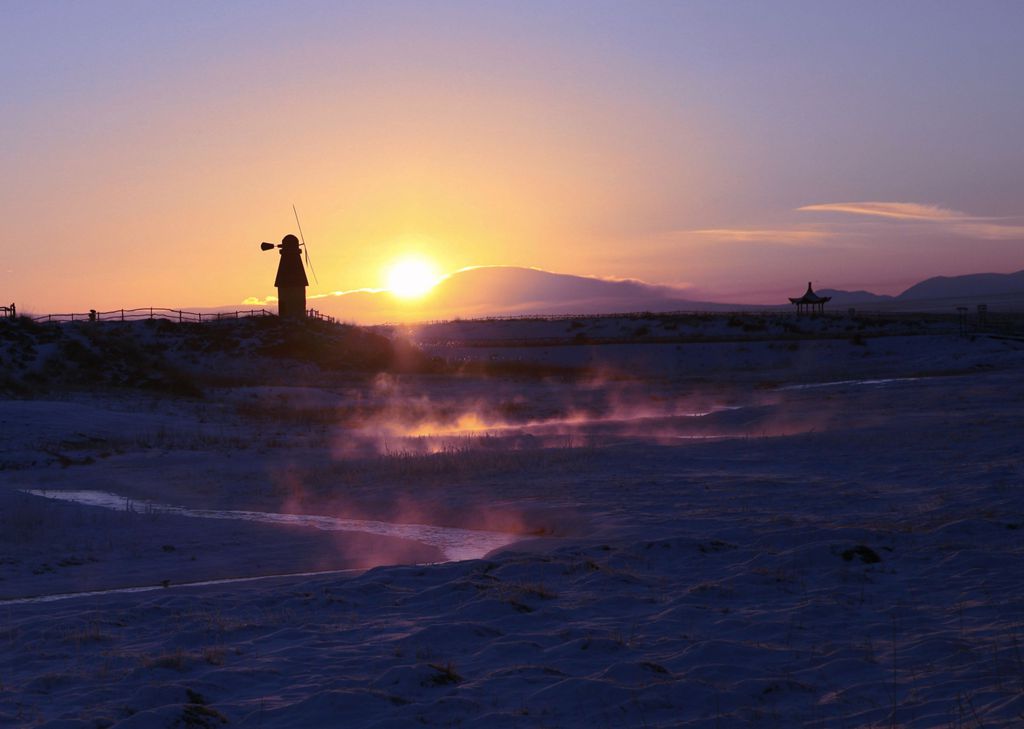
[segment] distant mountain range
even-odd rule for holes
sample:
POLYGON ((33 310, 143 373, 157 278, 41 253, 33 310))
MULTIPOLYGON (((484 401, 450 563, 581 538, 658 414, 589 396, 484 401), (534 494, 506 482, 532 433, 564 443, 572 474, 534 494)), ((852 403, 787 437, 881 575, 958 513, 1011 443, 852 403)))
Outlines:
POLYGON ((914 285, 899 295, 900 300, 911 300, 1011 294, 1024 293, 1024 270, 1008 274, 988 273, 974 274, 951 277, 933 277, 914 285))
POLYGON ((1024 295, 1024 270, 1009 274, 989 273, 972 274, 957 276, 936 276, 917 283, 896 296, 879 295, 866 291, 849 291, 825 289, 816 292, 824 296, 832 296, 834 304, 877 304, 891 302, 903 303, 917 301, 987 297, 1000 297, 1008 295, 1024 295))
MULTIPOLYGON (((354 291, 309 298, 308 306, 346 321, 377 323, 387 321, 415 321, 534 314, 574 314, 688 310, 715 311, 766 308, 790 308, 781 302, 754 306, 700 300, 700 295, 687 289, 650 284, 635 280, 620 280, 556 273, 531 268, 493 266, 463 269, 445 278, 424 297, 410 301, 402 301, 386 291, 354 291)), ((948 277, 933 277, 912 286, 897 296, 880 295, 861 290, 819 289, 817 294, 832 297, 831 305, 887 308, 947 310, 952 303, 982 303, 965 299, 994 298, 1013 299, 1014 308, 1024 308, 1024 270, 1009 274, 987 273, 948 277)))
POLYGON ((650 284, 635 280, 618 280, 556 273, 530 268, 503 266, 466 268, 445 278, 422 298, 404 302, 385 291, 357 291, 311 299, 309 305, 323 312, 349 320, 364 322, 466 318, 488 316, 563 313, 613 313, 625 311, 664 311, 690 309, 724 310, 736 307, 726 304, 702 302, 686 298, 684 289, 650 284))
POLYGON ((875 294, 871 292, 863 290, 851 291, 832 289, 820 289, 814 292, 821 296, 832 297, 832 305, 850 305, 857 304, 861 305, 868 304, 882 303, 894 301, 897 297, 886 295, 875 294))

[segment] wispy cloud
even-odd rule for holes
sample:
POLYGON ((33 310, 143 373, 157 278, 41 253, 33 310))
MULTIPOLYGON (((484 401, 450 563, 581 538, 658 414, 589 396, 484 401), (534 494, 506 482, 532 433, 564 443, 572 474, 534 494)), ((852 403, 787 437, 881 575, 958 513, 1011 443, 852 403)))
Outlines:
POLYGON ((789 245, 809 245, 817 243, 835 236, 833 232, 819 228, 797 227, 788 228, 720 228, 683 231, 687 235, 698 236, 708 240, 733 243, 763 243, 789 245))
POLYGON ((355 294, 361 294, 368 293, 372 294, 388 292, 390 290, 383 288, 357 288, 359 289, 341 290, 337 290, 325 293, 308 294, 306 299, 318 299, 345 296, 355 294))
POLYGON ((989 240, 1011 240, 1024 239, 1024 226, 995 223, 975 222, 966 222, 955 226, 956 232, 968 237, 989 240))
POLYGON ((835 212, 903 220, 933 221, 937 222, 963 219, 968 216, 964 213, 935 205, 903 202, 843 202, 806 205, 796 209, 802 212, 835 212))
POLYGON ((966 237, 987 240, 1012 240, 1024 238, 1024 225, 1007 222, 1008 218, 973 216, 967 213, 937 205, 905 202, 885 202, 871 201, 812 204, 796 208, 801 212, 832 212, 924 224, 940 228, 949 233, 966 237))

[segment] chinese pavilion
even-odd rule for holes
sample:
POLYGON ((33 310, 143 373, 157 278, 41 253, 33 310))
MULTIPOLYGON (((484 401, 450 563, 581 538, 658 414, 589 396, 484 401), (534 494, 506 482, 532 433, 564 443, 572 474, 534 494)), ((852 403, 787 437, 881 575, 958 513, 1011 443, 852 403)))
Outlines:
POLYGON ((814 314, 819 313, 823 313, 824 304, 832 299, 830 296, 820 297, 813 291, 811 282, 808 282, 807 290, 801 297, 797 298, 789 297, 790 302, 796 305, 798 315, 805 313, 814 314))

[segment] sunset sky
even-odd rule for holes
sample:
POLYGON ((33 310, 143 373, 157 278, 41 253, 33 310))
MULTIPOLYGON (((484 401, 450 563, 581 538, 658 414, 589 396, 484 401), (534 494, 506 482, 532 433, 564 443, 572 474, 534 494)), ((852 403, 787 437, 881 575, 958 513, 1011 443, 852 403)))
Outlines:
POLYGON ((7 0, 0 9, 5 42, 0 47, 0 215, 3 221, 0 299, 40 313, 140 306, 217 306, 272 295, 277 256, 258 247, 295 230, 291 204, 297 205, 319 279, 309 294, 387 286, 390 266, 416 254, 445 274, 467 266, 512 265, 686 287, 689 298, 772 303, 815 286, 895 293, 927 276, 1024 269, 1024 2, 445 2, 52 2, 7 0))

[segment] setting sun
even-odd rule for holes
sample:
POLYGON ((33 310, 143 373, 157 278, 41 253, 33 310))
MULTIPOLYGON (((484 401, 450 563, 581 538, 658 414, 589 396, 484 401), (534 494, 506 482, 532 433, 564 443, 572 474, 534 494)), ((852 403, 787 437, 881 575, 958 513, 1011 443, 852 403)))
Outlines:
POLYGON ((438 277, 435 267, 429 262, 420 258, 403 258, 390 266, 387 275, 387 288, 394 295, 401 298, 414 298, 424 295, 437 284, 438 277))

